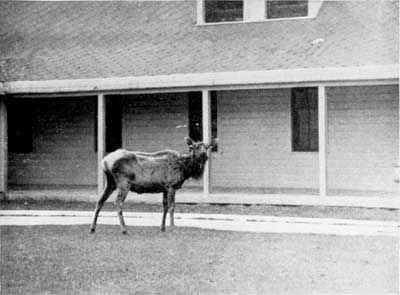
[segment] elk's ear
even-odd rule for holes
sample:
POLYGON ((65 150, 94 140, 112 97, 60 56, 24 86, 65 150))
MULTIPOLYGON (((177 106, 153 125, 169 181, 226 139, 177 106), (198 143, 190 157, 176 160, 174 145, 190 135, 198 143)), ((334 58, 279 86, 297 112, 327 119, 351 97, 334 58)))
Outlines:
POLYGON ((188 137, 185 137, 185 140, 186 144, 190 147, 191 145, 192 147, 194 143, 193 140, 188 137))
POLYGON ((209 145, 210 148, 215 147, 218 145, 218 140, 219 142, 218 138, 214 138, 209 145))

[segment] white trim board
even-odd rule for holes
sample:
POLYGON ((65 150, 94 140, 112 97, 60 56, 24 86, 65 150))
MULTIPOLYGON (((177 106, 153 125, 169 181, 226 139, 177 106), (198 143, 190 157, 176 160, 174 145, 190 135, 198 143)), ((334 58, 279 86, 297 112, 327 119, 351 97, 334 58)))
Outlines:
POLYGON ((375 81, 379 80, 383 82, 398 83, 399 75, 399 67, 397 63, 392 65, 374 66, 346 67, 307 68, 257 71, 218 72, 208 73, 194 73, 150 76, 120 77, 85 79, 59 80, 21 81, 6 82, 0 85, 0 93, 13 94, 63 93, 82 92, 98 92, 139 90, 175 88, 218 87, 227 87, 238 86, 242 87, 258 85, 273 85, 278 87, 292 84, 309 83, 323 84, 328 87, 331 82, 334 85, 342 83, 345 85, 350 82, 375 81))

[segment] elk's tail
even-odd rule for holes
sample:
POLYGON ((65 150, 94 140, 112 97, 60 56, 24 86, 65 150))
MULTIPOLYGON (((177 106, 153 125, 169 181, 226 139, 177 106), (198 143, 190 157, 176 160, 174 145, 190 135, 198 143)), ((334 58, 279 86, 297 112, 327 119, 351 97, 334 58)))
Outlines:
POLYGON ((107 164, 107 162, 104 158, 101 163, 101 166, 106 176, 107 182, 108 185, 115 186, 115 181, 113 176, 107 164))
POLYGON ((107 171, 109 171, 107 164, 104 158, 101 163, 101 166, 104 172, 107 174, 107 171))

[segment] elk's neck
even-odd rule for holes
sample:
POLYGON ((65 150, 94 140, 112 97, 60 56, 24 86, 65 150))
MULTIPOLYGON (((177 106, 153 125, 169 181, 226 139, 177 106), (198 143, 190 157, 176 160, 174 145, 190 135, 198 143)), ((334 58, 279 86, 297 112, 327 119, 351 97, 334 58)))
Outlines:
POLYGON ((183 165, 186 178, 190 178, 199 179, 202 175, 204 171, 205 166, 207 159, 207 157, 195 157, 194 155, 190 154, 185 154, 181 156, 181 162, 183 165))

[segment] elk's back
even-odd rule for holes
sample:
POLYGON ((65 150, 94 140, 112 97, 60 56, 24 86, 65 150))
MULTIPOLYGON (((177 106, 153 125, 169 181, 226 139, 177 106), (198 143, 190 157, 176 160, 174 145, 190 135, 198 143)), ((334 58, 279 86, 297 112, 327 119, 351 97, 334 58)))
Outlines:
POLYGON ((111 153, 104 158, 105 166, 108 167, 118 183, 119 180, 128 182, 130 186, 130 190, 140 193, 149 193, 164 192, 168 186, 176 186, 176 183, 182 184, 182 176, 177 166, 176 167, 179 156, 177 152, 167 150, 154 153, 134 152, 120 149, 112 153, 111 153))

